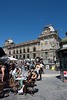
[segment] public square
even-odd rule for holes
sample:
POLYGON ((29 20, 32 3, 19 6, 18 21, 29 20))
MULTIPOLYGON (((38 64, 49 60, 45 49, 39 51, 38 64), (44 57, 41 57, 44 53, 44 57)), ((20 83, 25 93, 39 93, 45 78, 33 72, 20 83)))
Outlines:
POLYGON ((67 0, 0 0, 0 32, 1 36, 0 41, 0 99, 3 100, 67 100, 67 21, 67 0))
POLYGON ((25 95, 21 94, 21 95, 18 94, 14 95, 14 94, 10 92, 8 96, 6 98, 6 95, 3 99, 2 97, 2 100, 13 100, 11 99, 16 100, 21 100, 19 99, 28 100, 67 100, 67 83, 61 81, 59 75, 60 75, 60 71, 45 70, 43 71, 46 73, 42 74, 42 81, 39 81, 39 76, 36 82, 36 84, 34 88, 35 88, 35 91, 33 96, 29 93, 28 93, 25 95))

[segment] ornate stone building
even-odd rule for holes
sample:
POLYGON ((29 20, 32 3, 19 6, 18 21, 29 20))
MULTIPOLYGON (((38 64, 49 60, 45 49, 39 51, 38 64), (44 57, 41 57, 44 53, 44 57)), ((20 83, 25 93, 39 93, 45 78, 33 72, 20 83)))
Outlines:
POLYGON ((60 38, 58 35, 58 33, 56 29, 55 31, 52 25, 49 25, 44 27, 42 32, 36 40, 29 41, 17 44, 14 44, 13 40, 11 38, 5 41, 5 45, 4 43, 3 48, 5 52, 8 56, 13 56, 15 58, 20 59, 31 58, 40 57, 44 59, 52 59, 52 61, 55 55, 56 57, 56 51, 59 47, 59 43, 61 39, 60 38))

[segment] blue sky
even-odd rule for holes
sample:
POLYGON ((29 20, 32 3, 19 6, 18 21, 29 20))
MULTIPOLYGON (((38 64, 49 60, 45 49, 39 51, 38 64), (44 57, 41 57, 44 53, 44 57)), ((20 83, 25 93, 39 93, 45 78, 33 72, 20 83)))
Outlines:
POLYGON ((42 30, 45 26, 46 25, 52 24, 55 30, 58 30, 60 38, 64 38, 65 37, 65 33, 67 30, 67 0, 0 0, 0 47, 2 47, 5 42, 6 39, 7 41, 7 39, 12 37, 12 38, 15 43, 16 44, 32 40, 37 39, 40 34, 41 34, 42 30), (58 29, 62 29, 62 31, 60 30, 58 29))

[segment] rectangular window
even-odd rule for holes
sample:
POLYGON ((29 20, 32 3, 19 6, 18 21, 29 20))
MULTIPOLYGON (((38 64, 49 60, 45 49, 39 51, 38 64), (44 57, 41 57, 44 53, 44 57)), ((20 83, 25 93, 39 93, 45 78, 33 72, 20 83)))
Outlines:
POLYGON ((49 57, 48 56, 48 52, 45 52, 45 58, 49 57))
POLYGON ((16 55, 16 59, 18 59, 18 55, 16 55))
POLYGON ((43 57, 43 52, 41 52, 41 57, 43 57))
POLYGON ((50 40, 49 45, 50 43, 50 48, 52 48, 52 42, 50 40))
POLYGON ((47 46, 48 42, 46 40, 45 42, 45 49, 47 49, 47 46))
POLYGON ((18 50, 16 52, 18 55, 18 50))
POLYGON ((9 51, 9 55, 11 55, 11 51, 9 51))
POLYGON ((18 57, 21 58, 21 55, 18 57))
POLYGON ((41 43, 41 50, 43 50, 43 43, 41 43))
POLYGON ((14 49, 13 54, 15 54, 15 50, 14 49))
POLYGON ((53 55, 53 52, 50 52, 50 57, 54 56, 53 55))

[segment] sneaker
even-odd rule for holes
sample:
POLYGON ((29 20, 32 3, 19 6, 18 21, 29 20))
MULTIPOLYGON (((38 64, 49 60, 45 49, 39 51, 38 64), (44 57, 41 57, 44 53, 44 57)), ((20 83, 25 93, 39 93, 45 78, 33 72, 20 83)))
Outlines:
POLYGON ((17 92, 19 93, 23 93, 23 89, 21 89, 17 92))

